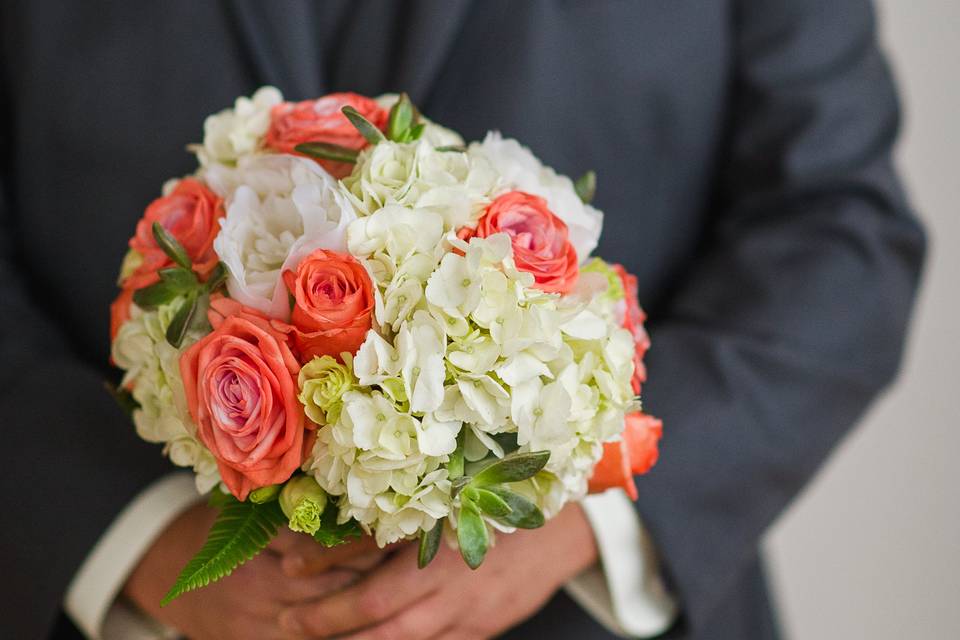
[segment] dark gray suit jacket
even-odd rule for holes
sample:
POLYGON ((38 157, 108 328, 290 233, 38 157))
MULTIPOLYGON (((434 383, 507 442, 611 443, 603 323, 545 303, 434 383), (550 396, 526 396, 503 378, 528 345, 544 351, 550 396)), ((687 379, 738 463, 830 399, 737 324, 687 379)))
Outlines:
MULTIPOLYGON (((1 597, 3 637, 41 638, 57 614, 69 579, 112 518, 146 484, 169 469, 157 447, 143 444, 100 386, 106 376, 108 308, 126 239, 163 180, 193 170, 183 143, 200 140, 202 118, 263 83, 277 84, 291 100, 341 89, 367 93, 407 90, 428 115, 474 139, 494 127, 527 143, 548 163, 573 176, 593 167, 599 176, 598 204, 608 215, 599 252, 638 273, 641 299, 650 313, 652 341, 644 405, 666 423, 660 465, 640 482, 639 511, 662 552, 665 571, 683 606, 683 620, 673 637, 723 639, 774 638, 757 555, 758 539, 896 370, 925 244, 891 167, 890 151, 898 126, 898 101, 875 39, 873 14, 865 0, 434 1, 84 2, 9 0, 2 5, 0 269, 1 597)), ((603 638, 609 636, 562 595, 509 637, 603 638)))

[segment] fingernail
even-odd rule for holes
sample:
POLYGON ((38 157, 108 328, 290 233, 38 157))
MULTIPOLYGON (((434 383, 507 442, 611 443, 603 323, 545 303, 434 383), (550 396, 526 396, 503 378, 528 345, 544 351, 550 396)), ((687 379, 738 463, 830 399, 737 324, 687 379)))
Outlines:
POLYGON ((288 555, 283 558, 282 564, 282 568, 288 576, 297 576, 304 570, 306 563, 302 555, 288 555))
POLYGON ((279 624, 283 630, 294 633, 301 633, 303 629, 293 610, 288 609, 281 613, 279 619, 279 624))

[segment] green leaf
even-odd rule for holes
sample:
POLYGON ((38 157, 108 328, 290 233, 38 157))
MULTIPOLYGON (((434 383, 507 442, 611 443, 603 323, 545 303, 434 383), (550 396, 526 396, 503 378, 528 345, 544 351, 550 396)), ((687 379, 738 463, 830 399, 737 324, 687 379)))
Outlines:
POLYGON ((546 465, 550 454, 548 450, 539 452, 519 453, 510 454, 486 467, 474 476, 471 484, 479 487, 498 484, 506 482, 515 482, 524 480, 534 476, 546 465))
POLYGON ((229 274, 224 262, 218 262, 205 284, 205 290, 210 293, 214 292, 224 284, 229 274))
POLYGON ((456 497, 459 493, 464 487, 468 486, 472 478, 468 476, 461 476, 456 478, 451 481, 451 497, 456 497))
POLYGON ((468 566, 472 569, 478 568, 482 563, 489 546, 489 540, 487 528, 476 506, 469 503, 462 505, 458 521, 457 535, 461 554, 468 566))
POLYGON ((158 245, 171 260, 176 264, 188 270, 192 268, 192 264, 188 254, 184 248, 176 238, 171 234, 158 222, 154 222, 152 228, 154 238, 158 245))
POLYGON ((354 108, 348 105, 343 107, 341 111, 368 142, 375 145, 386 140, 382 132, 354 108))
POLYGON ((206 543, 183 570, 172 587, 160 603, 163 607, 184 593, 203 587, 229 575, 238 567, 258 554, 277 533, 278 528, 287 521, 276 501, 261 505, 220 498, 225 502, 208 535, 206 543))
POLYGON ((596 181, 596 176, 595 171, 588 171, 575 181, 574 186, 576 193, 583 203, 588 204, 592 201, 595 195, 597 186, 596 181))
POLYGON ((169 344, 175 348, 179 348, 185 337, 196 314, 199 305, 199 301, 196 293, 188 296, 172 320, 166 331, 166 338, 169 344))
POLYGON ((387 138, 393 141, 402 141, 407 134, 414 120, 414 109, 407 93, 401 93, 397 101, 390 110, 387 131, 387 138))
POLYGON ((133 412, 140 408, 140 404, 133 397, 129 391, 121 387, 116 386, 110 382, 105 380, 104 387, 111 396, 128 417, 132 416, 133 412))
POLYGON ((339 510, 329 503, 322 513, 320 527, 312 536, 316 541, 326 547, 333 547, 347 542, 362 535, 363 531, 356 520, 352 519, 342 524, 337 524, 337 515, 339 510))
POLYGON ((133 302, 141 308, 148 309, 172 302, 180 293, 176 288, 165 282, 161 281, 147 287, 136 290, 133 295, 133 302))
POLYGON ((468 150, 465 146, 459 145, 445 145, 441 146, 435 147, 435 151, 440 152, 449 152, 464 153, 468 150))
POLYGON ((181 293, 185 293, 192 290, 198 286, 198 280, 192 270, 181 267, 175 267, 158 270, 158 274, 162 282, 181 293))
POLYGON ((407 142, 419 140, 425 130, 425 123, 420 123, 410 128, 410 129, 407 133, 407 142))
POLYGON ((485 488, 475 488, 476 496, 475 500, 477 505, 483 513, 495 518, 501 518, 509 515, 513 511, 509 504, 498 494, 485 488))
POLYGON ((465 430, 462 429, 457 437, 457 445, 455 451, 450 456, 447 465, 448 479, 455 480, 463 476, 465 460, 464 457, 465 435, 465 430))
POLYGON ((294 150, 308 156, 319 159, 348 163, 356 163, 359 152, 353 149, 329 143, 319 142, 307 142, 295 146, 294 150))
POLYGON ((503 487, 490 487, 486 490, 502 499, 510 507, 511 511, 508 515, 496 517, 498 521, 511 526, 523 529, 532 529, 542 527, 545 521, 544 515, 535 504, 524 497, 503 487))
POLYGON ((441 540, 444 523, 444 519, 441 517, 430 531, 421 531, 419 540, 418 561, 418 567, 422 569, 429 565, 438 552, 441 540))

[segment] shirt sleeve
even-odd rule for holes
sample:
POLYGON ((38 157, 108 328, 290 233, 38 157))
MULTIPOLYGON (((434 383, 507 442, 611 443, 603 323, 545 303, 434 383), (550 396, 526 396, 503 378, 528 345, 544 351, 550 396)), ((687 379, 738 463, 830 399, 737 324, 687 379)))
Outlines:
POLYGON ((664 633, 673 623, 677 614, 677 608, 661 577, 654 546, 640 519, 638 512, 627 496, 621 490, 612 490, 599 494, 587 496, 581 504, 594 532, 599 552, 599 562, 569 582, 565 588, 570 596, 608 630, 623 637, 648 638, 664 633))
POLYGON ((126 507, 105 532, 75 575, 68 589, 65 601, 65 611, 89 640, 149 640, 172 637, 169 631, 124 603, 118 597, 128 577, 151 544, 178 515, 200 499, 191 473, 179 472, 169 475, 155 482, 142 492, 126 507))

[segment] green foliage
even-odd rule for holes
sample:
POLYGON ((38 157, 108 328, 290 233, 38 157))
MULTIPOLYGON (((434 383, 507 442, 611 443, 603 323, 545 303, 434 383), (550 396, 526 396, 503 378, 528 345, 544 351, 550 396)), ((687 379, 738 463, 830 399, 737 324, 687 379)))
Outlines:
POLYGON ((134 411, 140 408, 140 405, 128 390, 117 386, 108 381, 104 381, 104 387, 124 413, 130 418, 134 411))
POLYGON ((444 525, 444 519, 441 517, 430 531, 421 531, 419 540, 418 559, 418 567, 422 569, 429 565, 438 552, 442 537, 442 533, 444 525))
POLYGON ((435 151, 440 152, 463 153, 467 151, 467 147, 460 145, 446 145, 442 146, 435 147, 435 151))
POLYGON ((319 142, 307 142, 295 146, 295 151, 314 158, 352 164, 356 163, 359 152, 353 149, 329 143, 319 142))
POLYGON ((533 477, 546 465, 550 455, 548 451, 520 453, 509 454, 487 466, 473 477, 471 484, 475 486, 484 486, 498 484, 506 482, 517 482, 533 477))
POLYGON ((206 543, 183 570, 172 587, 160 603, 163 607, 184 593, 200 588, 228 576, 238 567, 258 554, 277 533, 278 528, 287 521, 276 501, 263 504, 240 501, 219 492, 214 492, 210 503, 222 508, 209 533, 206 543))
POLYGON ((185 249, 175 237, 171 234, 158 222, 154 222, 152 226, 152 233, 157 244, 174 263, 183 268, 189 270, 191 267, 191 261, 185 249))
POLYGON ((597 185, 595 172, 591 170, 587 172, 575 181, 574 186, 576 193, 583 203, 590 204, 595 196, 597 185))
POLYGON ((361 536, 363 532, 358 522, 352 519, 342 524, 337 523, 338 509, 332 504, 328 504, 322 513, 320 527, 312 536, 317 542, 326 547, 333 547, 350 541, 361 536))
POLYGON ((350 106, 344 106, 341 110, 351 123, 369 143, 374 145, 386 140, 382 132, 354 108, 350 106))
POLYGON ((455 451, 451 454, 447 464, 448 477, 452 480, 456 480, 464 475, 464 469, 465 461, 464 457, 465 435, 465 430, 461 430, 457 437, 457 445, 455 451))
POLYGON ((497 519, 507 517, 512 513, 512 509, 509 504, 497 493, 486 488, 471 488, 472 492, 471 499, 473 499, 482 512, 497 519))
POLYGON ((177 288, 161 280, 161 281, 149 286, 136 290, 133 295, 133 302, 138 306, 144 309, 151 309, 171 302, 181 293, 177 288))
POLYGON ((408 134, 409 130, 414 123, 414 109, 409 97, 406 93, 401 93, 397 101, 393 106, 390 111, 387 130, 387 138, 393 141, 402 141, 408 134))
POLYGON ((503 524, 523 529, 532 529, 542 527, 545 521, 543 514, 535 504, 524 497, 503 487, 490 487, 485 489, 500 498, 509 508, 509 512, 501 516, 491 513, 489 514, 503 524))
POLYGON ((190 292, 172 320, 166 331, 166 338, 168 343, 175 348, 179 348, 196 315, 199 304, 199 298, 196 292, 190 292))
POLYGON ((225 283, 228 276, 229 275, 226 267, 223 262, 218 262, 205 284, 205 290, 209 293, 213 293, 225 283))
POLYGON ((481 517, 479 509, 472 502, 464 502, 459 515, 457 529, 459 546, 461 554, 468 566, 472 569, 476 569, 481 565, 489 546, 489 536, 486 525, 481 517))

